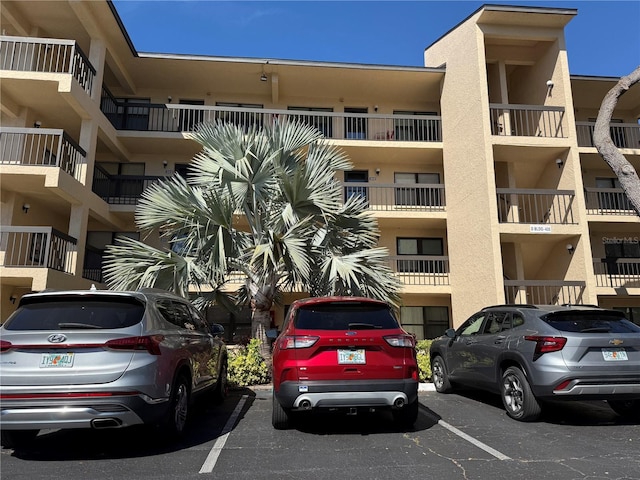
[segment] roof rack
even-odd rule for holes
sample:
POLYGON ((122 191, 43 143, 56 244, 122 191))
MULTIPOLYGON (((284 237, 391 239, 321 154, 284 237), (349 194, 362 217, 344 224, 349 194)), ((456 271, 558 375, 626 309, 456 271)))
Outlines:
POLYGON ((532 304, 501 304, 497 305, 493 305, 482 308, 482 311, 493 308, 503 308, 507 307, 512 308, 525 308, 538 309, 540 308, 536 305, 532 304))

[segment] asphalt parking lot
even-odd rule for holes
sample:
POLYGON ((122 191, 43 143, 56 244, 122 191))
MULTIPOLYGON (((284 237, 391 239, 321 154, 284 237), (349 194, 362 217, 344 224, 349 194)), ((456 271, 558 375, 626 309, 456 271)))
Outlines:
POLYGON ((43 432, 30 447, 19 451, 3 449, 0 464, 2 479, 108 479, 125 478, 148 479, 283 479, 366 479, 413 478, 480 479, 640 479, 640 424, 621 421, 603 401, 553 405, 538 423, 518 423, 507 417, 498 398, 487 394, 467 393, 443 395, 428 391, 420 393, 421 409, 418 421, 411 430, 398 430, 388 413, 379 413, 354 416, 318 415, 297 423, 294 429, 278 432, 271 427, 271 392, 268 388, 235 390, 222 406, 199 405, 193 413, 188 434, 178 444, 168 444, 148 429, 43 432))

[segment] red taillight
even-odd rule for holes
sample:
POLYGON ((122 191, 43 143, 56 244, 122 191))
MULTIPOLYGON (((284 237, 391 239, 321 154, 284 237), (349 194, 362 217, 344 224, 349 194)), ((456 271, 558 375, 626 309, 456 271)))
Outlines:
POLYGON ((415 341, 414 337, 410 335, 403 334, 401 335, 385 336, 384 338, 386 342, 390 345, 394 347, 400 347, 415 348, 415 341))
POLYGON ((536 342, 536 345, 534 355, 534 360, 538 358, 542 355, 546 353, 558 351, 562 350, 568 340, 564 337, 538 336, 524 336, 525 340, 536 342))
POLYGON ((308 348, 314 345, 320 338, 316 336, 297 336, 286 336, 281 338, 279 344, 280 349, 291 349, 308 348))
POLYGON ((3 340, 0 340, 0 353, 5 352, 11 349, 12 347, 12 346, 11 342, 3 340))
POLYGON ((114 350, 145 350, 152 355, 160 355, 161 351, 159 345, 164 339, 164 335, 153 335, 149 336, 127 337, 107 341, 104 347, 114 350))

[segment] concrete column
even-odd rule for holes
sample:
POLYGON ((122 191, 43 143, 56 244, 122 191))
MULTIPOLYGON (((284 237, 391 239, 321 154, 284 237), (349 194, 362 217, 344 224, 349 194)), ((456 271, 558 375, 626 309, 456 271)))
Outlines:
POLYGON ((68 231, 70 236, 76 238, 77 242, 76 247, 75 262, 72 262, 72 269, 77 278, 82 278, 82 274, 86 242, 86 235, 88 223, 88 208, 82 205, 73 205, 71 208, 68 231))
POLYGON ((96 73, 93 82, 91 96, 92 100, 100 104, 105 65, 106 47, 103 40, 95 38, 92 38, 88 56, 92 66, 96 69, 96 73))

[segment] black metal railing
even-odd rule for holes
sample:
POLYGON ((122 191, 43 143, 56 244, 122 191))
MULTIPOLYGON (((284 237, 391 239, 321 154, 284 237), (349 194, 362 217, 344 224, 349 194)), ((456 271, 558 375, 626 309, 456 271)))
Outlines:
POLYGON ((610 287, 614 288, 625 287, 640 287, 640 258, 607 258, 597 259, 593 259, 594 272, 596 276, 596 285, 600 287, 610 287))
POLYGON ((522 136, 556 138, 566 138, 568 129, 564 126, 565 112, 564 107, 506 104, 490 104, 490 115, 492 135, 503 136, 522 136))
POLYGON ((551 305, 574 304, 582 304, 584 292, 586 285, 585 281, 527 280, 504 280, 505 296, 506 303, 513 304, 532 304, 551 305))
POLYGON ((0 250, 2 254, 2 266, 9 267, 44 267, 72 274, 73 270, 74 253, 76 249, 77 240, 51 227, 3 226, 0 235, 0 250))
POLYGON ((627 196, 621 188, 601 188, 585 187, 586 203, 587 213, 598 215, 636 215, 636 211, 627 196))
MULTIPOLYGON (((638 124, 610 123, 610 136, 615 146, 619 148, 640 149, 640 125, 638 124)), ((595 126, 595 122, 576 122, 577 137, 578 141, 578 146, 583 147, 594 147, 593 136, 595 126)))
POLYGON ((150 185, 164 178, 163 176, 156 176, 112 175, 99 165, 95 165, 92 190, 95 193, 108 203, 114 205, 137 205, 144 190, 150 185))
POLYGON ((573 207, 575 195, 575 191, 565 190, 515 189, 504 189, 496 188, 498 208, 498 219, 500 223, 541 224, 576 224, 573 212, 573 207))

